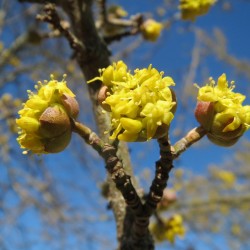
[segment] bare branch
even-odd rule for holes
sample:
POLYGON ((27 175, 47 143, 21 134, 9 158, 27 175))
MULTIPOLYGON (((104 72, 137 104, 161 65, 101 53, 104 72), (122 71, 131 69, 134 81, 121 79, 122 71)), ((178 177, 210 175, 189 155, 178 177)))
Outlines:
POLYGON ((132 16, 131 19, 122 19, 113 17, 108 17, 106 21, 103 25, 103 29, 106 30, 104 29, 124 30, 124 31, 104 36, 103 38, 106 43, 109 44, 112 42, 116 41, 128 36, 132 36, 136 35, 140 33, 140 27, 142 24, 143 20, 143 16, 140 14, 134 16, 132 16))
POLYGON ((56 13, 55 5, 49 3, 44 6, 44 10, 45 14, 43 15, 37 15, 37 19, 41 21, 47 22, 53 25, 54 29, 60 31, 60 33, 64 35, 68 41, 71 47, 76 53, 79 56, 81 56, 85 51, 84 47, 80 42, 69 30, 68 26, 63 23, 60 19, 60 18, 57 12, 56 13))
POLYGON ((3 67, 4 63, 5 65, 7 60, 8 61, 13 54, 17 53, 22 47, 26 45, 29 39, 29 32, 28 32, 26 33, 25 33, 16 38, 16 40, 11 44, 9 48, 5 49, 1 54, 0 59, 0 68, 3 67))

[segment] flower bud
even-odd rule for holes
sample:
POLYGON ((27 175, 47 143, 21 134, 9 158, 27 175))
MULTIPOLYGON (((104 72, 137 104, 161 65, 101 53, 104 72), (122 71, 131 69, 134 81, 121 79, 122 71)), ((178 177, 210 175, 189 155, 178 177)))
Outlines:
POLYGON ((50 153, 57 153, 63 151, 68 145, 71 139, 71 134, 72 134, 71 130, 66 130, 64 133, 56 137, 53 137, 49 139, 45 140, 44 147, 45 152, 50 153))
POLYGON ((102 107, 105 110, 109 112, 111 111, 110 105, 109 105, 105 103, 105 99, 107 98, 108 94, 107 95, 108 91, 108 87, 104 85, 104 86, 101 87, 98 94, 97 98, 98 102, 102 107))
POLYGON ((60 104, 56 104, 51 107, 48 107, 41 115, 39 119, 40 125, 39 132, 42 137, 47 138, 51 138, 56 137, 62 134, 66 131, 71 129, 71 125, 69 117, 63 106, 59 105, 60 104))
POLYGON ((75 98, 67 94, 63 94, 61 97, 61 100, 63 105, 70 117, 74 118, 75 119, 77 118, 79 111, 79 105, 75 98))
POLYGON ((207 131, 209 131, 211 127, 213 121, 214 115, 214 103, 212 102, 198 101, 197 104, 195 111, 195 116, 197 120, 203 127, 207 131))

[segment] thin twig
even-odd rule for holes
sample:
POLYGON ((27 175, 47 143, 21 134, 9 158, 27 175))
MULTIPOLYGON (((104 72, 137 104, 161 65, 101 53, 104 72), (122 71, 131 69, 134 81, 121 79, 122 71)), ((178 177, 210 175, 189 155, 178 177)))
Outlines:
POLYGON ((29 39, 29 30, 28 32, 23 34, 16 38, 12 44, 7 48, 1 52, 0 57, 0 68, 4 66, 9 59, 14 55, 16 55, 17 52, 28 43, 29 39))
POLYGON ((62 34, 65 36, 69 43, 71 47, 77 54, 79 53, 81 54, 85 52, 84 47, 82 43, 75 37, 73 33, 70 32, 69 28, 60 18, 57 12, 54 4, 49 3, 44 6, 44 10, 45 14, 39 15, 37 15, 37 19, 51 24, 55 30, 59 30, 61 34, 62 34))
POLYGON ((103 24, 103 28, 105 31, 105 27, 113 27, 114 30, 121 30, 117 33, 116 33, 109 35, 104 36, 103 38, 106 43, 109 44, 115 41, 118 41, 125 37, 130 36, 134 36, 140 33, 140 27, 142 24, 143 20, 143 16, 140 14, 137 15, 133 16, 132 15, 131 19, 122 19, 108 16, 107 19, 103 24), (120 31, 123 30, 123 32, 120 31))
POLYGON ((109 44, 115 41, 120 41, 122 38, 135 35, 139 33, 139 30, 138 29, 134 29, 129 31, 125 31, 121 33, 120 33, 110 36, 103 37, 104 41, 108 44, 109 44))
POLYGON ((207 132, 206 131, 202 126, 198 127, 197 127, 189 131, 186 136, 185 136, 174 144, 175 145, 171 147, 172 154, 174 159, 178 157, 182 153, 189 147, 193 144, 198 141, 204 136, 205 136, 207 132))

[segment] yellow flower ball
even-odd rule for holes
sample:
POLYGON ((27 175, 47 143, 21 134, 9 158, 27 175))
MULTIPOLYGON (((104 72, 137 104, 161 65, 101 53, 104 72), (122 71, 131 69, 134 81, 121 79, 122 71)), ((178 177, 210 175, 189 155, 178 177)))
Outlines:
POLYGON ((148 40, 154 42, 158 39, 161 33, 163 28, 163 24, 152 19, 148 19, 141 25, 141 29, 142 35, 145 40, 148 40))
POLYGON ((233 80, 229 85, 225 74, 223 74, 219 77, 216 85, 214 80, 210 78, 209 82, 206 86, 199 88, 197 100, 198 100, 196 109, 195 114, 197 121, 206 129, 208 138, 213 142, 218 145, 225 146, 230 146, 236 143, 238 140, 250 126, 250 105, 244 106, 242 104, 245 99, 245 96, 239 93, 233 92, 235 86, 233 80))
POLYGON ((231 172, 233 171, 222 170, 218 170, 216 174, 217 174, 216 177, 217 179, 222 181, 227 187, 233 187, 236 181, 236 177, 235 173, 231 172))
POLYGON ((101 71, 101 76, 97 77, 90 81, 97 80, 101 80, 105 86, 100 91, 99 97, 103 107, 106 111, 111 112, 111 118, 112 134, 110 139, 117 139, 125 141, 143 141, 161 137, 167 134, 169 125, 174 116, 176 104, 174 93, 169 87, 174 85, 173 79, 168 76, 163 78, 163 72, 159 72, 150 65, 148 68, 140 69, 136 69, 133 75, 127 71, 127 67, 121 60, 101 71))
POLYGON ((196 18, 198 16, 206 14, 209 10, 211 6, 215 4, 216 0, 180 0, 179 8, 181 11, 181 17, 183 18, 181 19, 194 21, 196 18))
POLYGON ((162 242, 167 240, 168 241, 173 244, 175 242, 176 236, 183 237, 184 237, 185 233, 185 229, 183 223, 183 219, 181 215, 180 214, 176 214, 171 217, 167 219, 163 219, 150 225, 150 230, 152 233, 157 242, 162 242))
POLYGON ((68 88, 64 79, 60 82, 54 79, 53 74, 49 82, 45 81, 44 84, 40 82, 36 85, 37 93, 35 93, 28 91, 29 99, 23 104, 23 108, 18 113, 20 118, 15 120, 19 128, 19 136, 17 140, 20 145, 23 149, 32 151, 34 153, 54 153, 62 151, 69 143, 71 136, 71 126, 70 117, 74 118, 78 115, 79 107, 74 95, 72 91, 68 88))

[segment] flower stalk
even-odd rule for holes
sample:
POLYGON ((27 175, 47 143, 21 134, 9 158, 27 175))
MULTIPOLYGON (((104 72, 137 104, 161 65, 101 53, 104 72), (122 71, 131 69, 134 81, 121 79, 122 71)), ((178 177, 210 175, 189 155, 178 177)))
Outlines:
POLYGON ((207 133, 205 129, 201 126, 199 127, 197 127, 191 130, 182 138, 178 141, 172 146, 171 145, 171 150, 173 158, 175 159, 177 158, 192 145, 197 142, 204 137, 207 133))

